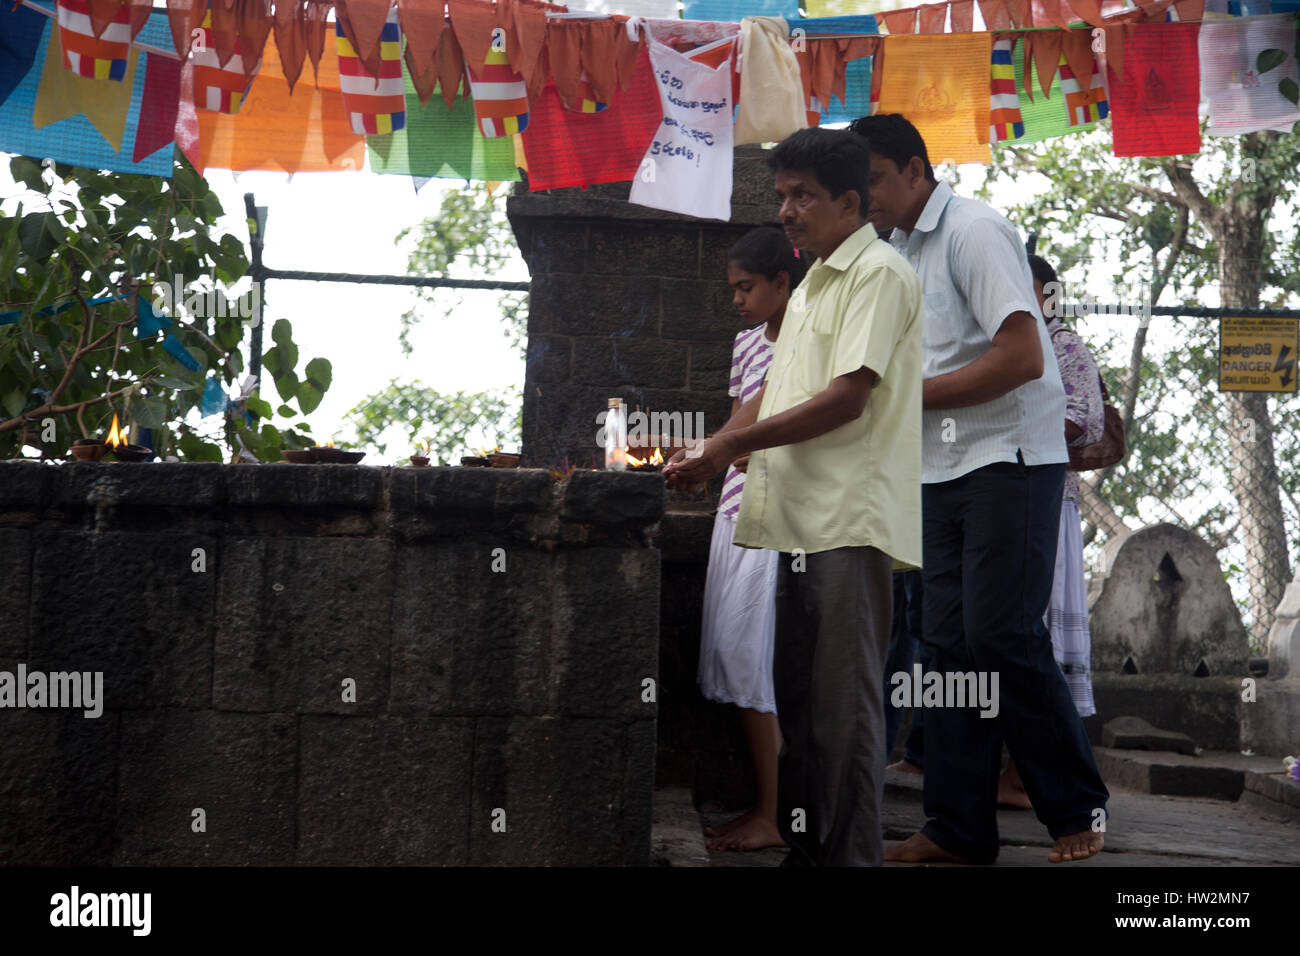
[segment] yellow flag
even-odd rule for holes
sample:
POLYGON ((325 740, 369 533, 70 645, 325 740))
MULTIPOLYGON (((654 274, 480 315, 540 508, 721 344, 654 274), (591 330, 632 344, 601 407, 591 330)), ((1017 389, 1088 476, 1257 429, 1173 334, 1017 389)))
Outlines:
POLYGON ((526 172, 528 168, 522 141, 522 135, 517 133, 513 135, 515 158, 515 165, 526 172))
POLYGON ((63 66, 59 30, 55 28, 50 30, 46 59, 34 106, 32 121, 36 130, 78 114, 83 114, 110 145, 115 153, 120 152, 134 87, 134 74, 140 52, 133 47, 128 51, 126 75, 121 82, 79 76, 63 66))
POLYGON ((924 138, 931 163, 991 163, 989 141, 991 33, 977 33, 887 37, 884 41, 883 65, 878 113, 900 113, 913 124, 924 138))

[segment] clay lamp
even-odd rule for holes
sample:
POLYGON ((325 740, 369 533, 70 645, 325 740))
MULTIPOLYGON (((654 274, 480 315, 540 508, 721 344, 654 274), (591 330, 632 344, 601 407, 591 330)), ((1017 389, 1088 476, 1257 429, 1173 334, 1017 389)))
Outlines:
POLYGON ((153 450, 145 446, 129 443, 127 429, 119 427, 116 414, 114 414, 112 426, 106 443, 108 450, 112 452, 118 462, 144 462, 153 456, 153 450))
POLYGON ((637 472, 662 472, 665 460, 660 447, 656 447, 653 454, 645 458, 640 458, 629 453, 626 456, 626 470, 637 472))
POLYGON ((414 454, 408 459, 413 467, 428 467, 430 460, 428 454, 430 444, 426 442, 421 444, 414 454))
POLYGON ((491 452, 486 456, 491 467, 498 468, 519 468, 522 460, 522 455, 518 453, 491 452))
POLYGON ((338 448, 331 441, 323 446, 314 446, 309 449, 313 463, 356 464, 366 455, 362 452, 353 452, 338 448))
POLYGON ((90 438, 83 438, 75 441, 70 453, 79 461, 86 461, 97 462, 101 460, 108 449, 108 447, 102 439, 90 438))

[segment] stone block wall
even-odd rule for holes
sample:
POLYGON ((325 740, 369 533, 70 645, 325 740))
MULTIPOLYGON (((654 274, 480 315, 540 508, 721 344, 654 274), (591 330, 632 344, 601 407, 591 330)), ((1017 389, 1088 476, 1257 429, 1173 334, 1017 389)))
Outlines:
POLYGON ((103 671, 103 715, 86 719, 80 710, 0 709, 0 865, 246 865, 641 864, 648 862, 657 704, 643 699, 643 681, 658 673, 660 556, 644 534, 663 514, 664 487, 659 475, 578 473, 562 484, 541 470, 397 469, 346 466, 174 464, 0 464, 0 671, 103 671), (194 830, 196 808, 204 813, 205 831, 194 830))
POLYGON ((523 183, 508 200, 507 212, 530 273, 528 344, 523 410, 523 451, 532 464, 551 465, 565 460, 590 467, 602 451, 596 446, 597 414, 606 409, 608 397, 622 397, 628 405, 661 412, 703 413, 709 432, 723 424, 731 408, 727 390, 732 342, 743 326, 731 304, 731 292, 725 280, 726 254, 737 239, 754 226, 777 224, 777 203, 762 151, 755 146, 736 149, 731 221, 723 222, 681 216, 627 203, 631 183, 529 193, 523 183))

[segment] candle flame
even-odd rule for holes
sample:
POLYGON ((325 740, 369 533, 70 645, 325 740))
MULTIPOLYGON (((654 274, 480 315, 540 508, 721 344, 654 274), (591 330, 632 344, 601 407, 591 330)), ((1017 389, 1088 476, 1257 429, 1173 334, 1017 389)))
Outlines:
POLYGON ((630 467, 643 467, 648 461, 628 453, 626 456, 626 464, 630 467))
POLYGON ((119 427, 117 416, 115 412, 112 424, 106 443, 116 448, 122 446, 129 444, 127 430, 119 427))

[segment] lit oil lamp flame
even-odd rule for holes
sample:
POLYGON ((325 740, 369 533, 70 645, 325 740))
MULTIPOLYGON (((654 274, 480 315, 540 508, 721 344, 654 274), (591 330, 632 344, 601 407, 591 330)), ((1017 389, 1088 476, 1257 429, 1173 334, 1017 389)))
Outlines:
POLYGON ((632 468, 641 467, 647 464, 647 460, 638 457, 628 453, 626 456, 626 462, 627 466, 632 468))
POLYGON ((657 446, 649 461, 650 465, 663 465, 665 460, 660 448, 657 446))
POLYGON ((646 458, 640 458, 629 453, 626 457, 628 467, 635 468, 647 466, 662 466, 665 460, 660 448, 656 447, 654 454, 646 458))
POLYGON ((114 414, 112 425, 108 436, 106 440, 107 444, 114 447, 125 446, 129 443, 127 430, 119 427, 117 415, 114 414))

